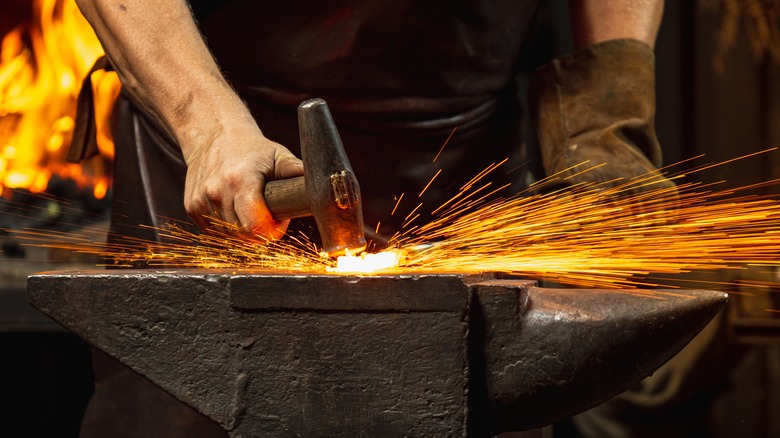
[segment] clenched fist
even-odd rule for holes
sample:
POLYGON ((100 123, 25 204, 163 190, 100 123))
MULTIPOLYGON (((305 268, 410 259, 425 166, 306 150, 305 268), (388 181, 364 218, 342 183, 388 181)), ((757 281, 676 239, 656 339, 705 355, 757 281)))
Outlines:
POLYGON ((252 120, 243 120, 227 126, 223 126, 214 137, 186 151, 184 156, 188 167, 186 176, 184 200, 186 210, 202 229, 225 228, 208 220, 206 215, 234 225, 247 234, 275 240, 284 234, 289 221, 277 222, 268 210, 263 195, 266 181, 303 176, 303 163, 283 146, 266 138, 252 120))

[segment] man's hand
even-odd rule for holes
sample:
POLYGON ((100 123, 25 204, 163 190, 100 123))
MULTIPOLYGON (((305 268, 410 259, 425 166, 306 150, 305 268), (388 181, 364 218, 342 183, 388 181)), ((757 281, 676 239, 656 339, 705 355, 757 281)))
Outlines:
POLYGON ((254 126, 240 123, 239 126, 225 128, 212 142, 190 150, 185 159, 188 167, 185 188, 184 201, 186 210, 201 228, 207 229, 210 225, 204 216, 209 216, 237 226, 248 234, 255 234, 265 238, 276 239, 282 236, 290 220, 279 223, 273 219, 266 206, 263 194, 265 181, 294 177, 303 175, 302 162, 283 146, 268 139, 254 126))

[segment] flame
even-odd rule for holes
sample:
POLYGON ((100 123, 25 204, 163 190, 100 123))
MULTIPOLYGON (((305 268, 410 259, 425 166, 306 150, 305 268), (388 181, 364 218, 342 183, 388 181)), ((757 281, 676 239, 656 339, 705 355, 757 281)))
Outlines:
POLYGON ((74 180, 81 187, 92 186, 96 198, 100 199, 106 195, 110 180, 110 169, 108 163, 113 157, 113 145, 108 122, 112 105, 119 91, 119 82, 115 73, 97 72, 92 76, 95 95, 95 108, 100 156, 78 165, 66 162, 67 149, 73 133, 77 98, 82 81, 97 58, 104 54, 100 43, 73 0, 33 0, 31 21, 21 24, 4 36, 0 45, 0 186, 5 196, 9 196, 10 189, 24 188, 35 193, 46 190, 50 177, 54 175, 74 180))

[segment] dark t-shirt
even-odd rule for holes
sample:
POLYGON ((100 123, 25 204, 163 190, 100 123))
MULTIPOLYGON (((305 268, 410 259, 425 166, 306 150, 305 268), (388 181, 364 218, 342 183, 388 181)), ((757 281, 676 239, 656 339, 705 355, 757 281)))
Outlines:
POLYGON ((415 109, 417 120, 467 112, 494 97, 513 82, 521 46, 538 6, 539 0, 449 0, 335 1, 313 2, 306 0, 263 2, 255 0, 232 0, 198 18, 202 32, 224 71, 233 82, 258 97, 280 103, 296 106, 302 93, 337 99, 349 110, 394 115, 408 114, 410 107, 415 109))

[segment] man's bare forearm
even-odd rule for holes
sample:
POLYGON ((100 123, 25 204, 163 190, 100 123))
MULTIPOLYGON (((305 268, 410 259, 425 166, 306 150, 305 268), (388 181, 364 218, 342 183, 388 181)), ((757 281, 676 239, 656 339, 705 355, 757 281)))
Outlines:
POLYGON ((224 116, 241 119, 249 116, 242 103, 228 85, 200 35, 188 6, 184 0, 77 0, 78 5, 95 30, 123 84, 134 100, 161 121, 179 143, 186 157, 189 149, 195 149, 214 140, 220 133, 220 119, 224 116))
POLYGON ((238 234, 260 235, 266 238, 277 238, 283 234, 286 224, 275 221, 266 206, 263 196, 264 181, 303 175, 302 163, 283 146, 268 139, 262 134, 246 106, 226 82, 202 38, 185 0, 77 0, 82 11, 94 28, 125 88, 136 102, 160 120, 180 145, 187 168, 183 201, 186 210, 202 229, 225 227, 211 222, 206 216, 239 226, 238 234))
POLYGON ((633 38, 643 41, 653 48, 660 24, 663 12, 663 0, 570 0, 570 11, 575 48, 578 48, 612 39, 625 38, 633 38))

